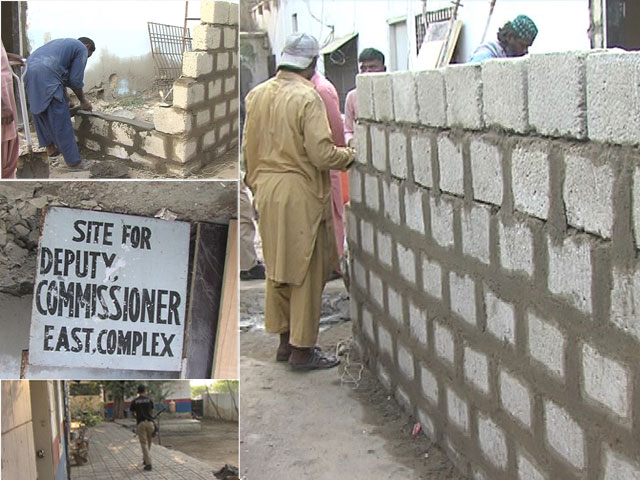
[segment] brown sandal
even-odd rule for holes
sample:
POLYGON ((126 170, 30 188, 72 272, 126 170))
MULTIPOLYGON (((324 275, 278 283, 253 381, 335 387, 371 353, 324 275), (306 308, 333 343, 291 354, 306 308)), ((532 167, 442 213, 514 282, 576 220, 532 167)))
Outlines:
POLYGON ((290 367, 296 371, 307 371, 321 369, 327 369, 335 367, 341 362, 336 356, 323 354, 319 349, 313 348, 311 350, 311 356, 307 362, 299 364, 294 364, 289 362, 290 367))

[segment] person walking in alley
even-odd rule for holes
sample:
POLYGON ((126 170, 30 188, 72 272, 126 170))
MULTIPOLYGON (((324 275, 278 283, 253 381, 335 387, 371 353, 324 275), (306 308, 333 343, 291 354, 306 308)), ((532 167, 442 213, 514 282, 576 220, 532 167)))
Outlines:
POLYGON ((469 63, 476 63, 493 58, 518 57, 528 53, 528 49, 533 43, 537 35, 538 30, 534 22, 527 15, 519 15, 513 20, 507 23, 497 31, 497 41, 489 41, 478 46, 469 60, 469 63))
POLYGON ((281 335, 276 360, 288 362, 293 370, 306 370, 335 367, 339 362, 337 358, 322 353, 316 345, 318 335, 322 293, 326 281, 338 262, 332 219, 330 169, 346 170, 355 161, 354 149, 336 146, 332 139, 325 106, 310 80, 314 74, 319 52, 318 41, 310 35, 297 33, 288 37, 278 67, 278 75, 252 89, 246 97, 246 117, 244 129, 243 152, 247 170, 245 181, 255 195, 255 202, 259 217, 258 225, 263 244, 263 252, 267 273, 265 307, 265 327, 268 332, 281 335))
POLYGON ((33 119, 40 145, 46 147, 49 157, 61 153, 68 167, 74 169, 85 169, 90 166, 88 162, 83 162, 78 151, 69 109, 72 104, 65 88, 71 88, 78 98, 83 110, 92 110, 92 106, 85 96, 83 90, 83 78, 87 60, 95 50, 95 43, 85 36, 78 39, 67 38, 52 40, 34 51, 27 59, 27 71, 25 77, 27 95, 29 102, 29 109, 33 115, 33 119))
MULTIPOLYGON (((378 50, 373 48, 366 48, 360 54, 358 58, 359 64, 359 70, 361 74, 366 73, 380 73, 386 71, 385 60, 384 54, 378 50)), ((345 135, 345 140, 350 147, 354 136, 355 122, 358 116, 357 95, 355 88, 348 92, 345 102, 345 117, 344 121, 345 135)))
POLYGON ((138 397, 131 402, 130 409, 132 415, 136 418, 137 426, 136 432, 142 449, 144 470, 148 471, 152 470, 152 465, 150 453, 152 442, 152 438, 155 428, 153 421, 154 404, 152 399, 146 396, 147 390, 144 385, 138 385, 138 397))

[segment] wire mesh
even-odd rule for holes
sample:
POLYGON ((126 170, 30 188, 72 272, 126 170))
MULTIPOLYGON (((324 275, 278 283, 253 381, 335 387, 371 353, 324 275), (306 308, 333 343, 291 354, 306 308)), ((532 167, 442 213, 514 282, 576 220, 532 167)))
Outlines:
POLYGON ((192 47, 192 40, 189 29, 177 26, 148 22, 148 27, 152 56, 154 62, 155 74, 156 78, 154 84, 155 88, 159 90, 167 90, 171 88, 174 81, 181 75, 183 56, 183 51, 191 51, 192 47))

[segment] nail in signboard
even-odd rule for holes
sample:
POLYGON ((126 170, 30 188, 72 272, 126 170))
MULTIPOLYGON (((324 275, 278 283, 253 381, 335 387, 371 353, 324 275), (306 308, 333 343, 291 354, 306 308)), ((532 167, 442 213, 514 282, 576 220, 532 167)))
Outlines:
POLYGON ((122 214, 54 207, 47 210, 42 227, 39 242, 30 335, 29 360, 32 365, 144 370, 179 371, 183 347, 190 230, 190 224, 122 214))

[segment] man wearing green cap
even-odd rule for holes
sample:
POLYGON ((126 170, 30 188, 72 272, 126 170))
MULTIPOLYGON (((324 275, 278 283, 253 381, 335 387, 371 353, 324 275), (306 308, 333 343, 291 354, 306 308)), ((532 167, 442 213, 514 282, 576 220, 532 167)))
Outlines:
POLYGON ((527 15, 519 15, 513 20, 507 23, 497 31, 497 42, 493 41, 487 42, 477 47, 469 60, 469 63, 478 63, 488 59, 495 58, 517 57, 522 56, 528 53, 528 49, 536 38, 538 30, 534 22, 527 15))

